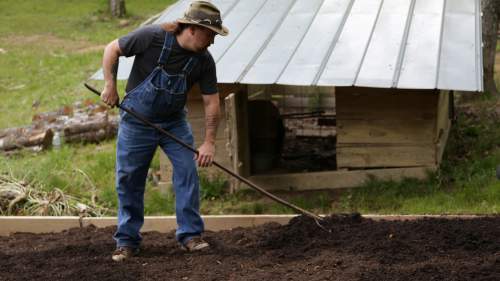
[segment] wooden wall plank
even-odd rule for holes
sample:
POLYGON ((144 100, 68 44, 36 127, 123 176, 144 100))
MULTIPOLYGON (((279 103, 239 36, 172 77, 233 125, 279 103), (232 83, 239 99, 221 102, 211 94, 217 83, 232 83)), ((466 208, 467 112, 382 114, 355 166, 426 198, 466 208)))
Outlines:
POLYGON ((409 90, 347 87, 336 89, 337 135, 337 158, 338 168, 389 167, 409 167, 431 165, 436 163, 435 139, 436 121, 439 94, 434 90, 409 90))
POLYGON ((387 89, 359 88, 348 87, 336 89, 337 119, 369 120, 402 118, 407 119, 435 119, 436 115, 436 108, 438 95, 432 90, 422 91, 424 90, 407 90, 387 89))
POLYGON ((316 190, 329 189, 357 187, 365 183, 365 181, 374 177, 383 180, 400 180, 404 178, 409 178, 426 179, 429 171, 435 171, 435 166, 427 167, 395 168, 346 171, 331 171, 304 173, 281 174, 269 175, 256 175, 249 178, 251 181, 268 190, 316 190))
POLYGON ((346 144, 342 144, 343 146, 337 146, 337 164, 339 168, 356 168, 379 167, 402 167, 425 166, 430 166, 435 164, 435 152, 434 145, 430 144, 426 145, 410 145, 406 146, 384 145, 376 146, 372 144, 368 144, 364 147, 357 144, 351 147, 345 146, 346 144))
POLYGON ((432 143, 434 138, 434 131, 435 125, 434 120, 414 119, 365 120, 337 119, 337 137, 338 143, 369 143, 378 144, 382 143, 405 144, 411 144, 432 143))

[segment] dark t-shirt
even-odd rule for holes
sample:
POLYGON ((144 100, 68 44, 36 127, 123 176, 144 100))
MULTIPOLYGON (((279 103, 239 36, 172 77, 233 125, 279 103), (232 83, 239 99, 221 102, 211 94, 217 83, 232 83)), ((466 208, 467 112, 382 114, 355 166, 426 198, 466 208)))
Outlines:
MULTIPOLYGON (((166 33, 159 25, 150 25, 140 28, 118 39, 119 46, 123 55, 128 57, 136 55, 134 62, 126 87, 128 93, 146 79, 156 66, 164 44, 166 33)), ((171 52, 164 67, 167 73, 174 74, 180 73, 188 61, 191 56, 196 56, 198 59, 196 64, 187 78, 187 91, 198 81, 202 94, 214 94, 218 92, 217 86, 216 67, 213 58, 209 52, 198 53, 183 49, 175 39, 173 43, 171 52)))

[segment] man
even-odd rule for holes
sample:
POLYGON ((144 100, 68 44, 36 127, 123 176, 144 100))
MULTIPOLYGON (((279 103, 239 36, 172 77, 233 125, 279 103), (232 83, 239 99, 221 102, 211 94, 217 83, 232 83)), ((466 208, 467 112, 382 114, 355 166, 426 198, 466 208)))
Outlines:
POLYGON ((176 196, 176 214, 178 227, 176 233, 176 239, 184 250, 197 251, 209 248, 209 244, 200 237, 205 227, 199 213, 199 182, 196 164, 202 167, 211 166, 215 152, 215 139, 220 110, 215 63, 207 49, 213 42, 216 34, 227 35, 229 30, 223 26, 219 10, 211 3, 204 1, 195 1, 190 6, 183 17, 172 23, 142 27, 108 44, 103 54, 103 68, 105 84, 101 97, 102 101, 111 106, 117 105, 119 101, 116 85, 116 78, 119 56, 135 56, 134 64, 126 87, 126 94, 121 105, 138 113, 165 129, 189 145, 193 145, 192 127, 187 123, 185 106, 187 91, 198 82, 204 102, 206 132, 203 144, 198 148, 199 154, 195 154, 166 136, 149 127, 122 111, 117 140, 116 185, 119 202, 117 231, 114 235, 117 247, 112 256, 113 261, 121 261, 131 257, 138 253, 141 240, 140 231, 144 221, 144 191, 147 171, 157 146, 160 146, 169 158, 173 167, 173 184, 176 196))

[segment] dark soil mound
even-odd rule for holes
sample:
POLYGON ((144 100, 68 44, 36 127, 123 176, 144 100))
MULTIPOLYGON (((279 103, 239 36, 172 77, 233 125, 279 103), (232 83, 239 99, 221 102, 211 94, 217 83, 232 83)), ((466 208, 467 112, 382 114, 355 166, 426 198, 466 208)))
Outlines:
POLYGON ((303 216, 292 219, 288 225, 269 224, 252 228, 237 228, 230 231, 208 232, 205 236, 212 246, 211 250, 201 253, 187 253, 180 250, 174 238, 174 233, 163 234, 155 232, 145 233, 141 256, 122 263, 114 263, 109 256, 114 248, 114 242, 111 238, 114 228, 99 229, 92 227, 71 230, 55 234, 30 234, 20 233, 7 237, 0 237, 0 280, 205 280, 380 280, 500 280, 500 216, 472 219, 426 219, 411 221, 374 221, 355 214, 329 216, 322 224, 332 231, 327 232, 318 227, 312 219, 303 216))

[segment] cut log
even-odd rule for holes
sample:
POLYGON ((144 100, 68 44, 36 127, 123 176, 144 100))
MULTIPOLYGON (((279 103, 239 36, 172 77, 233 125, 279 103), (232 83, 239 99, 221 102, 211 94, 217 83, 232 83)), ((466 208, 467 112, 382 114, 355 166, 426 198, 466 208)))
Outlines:
POLYGON ((74 112, 73 106, 64 106, 59 109, 60 110, 49 112, 39 113, 34 115, 32 118, 32 121, 34 124, 39 123, 52 123, 56 121, 58 117, 63 116, 72 116, 74 112))
POLYGON ((7 150, 19 149, 24 147, 41 146, 45 148, 49 147, 52 143, 53 133, 51 129, 43 131, 27 131, 25 135, 18 136, 14 134, 6 136, 0 139, 0 150, 9 151, 7 150))
POLYGON ((0 138, 3 138, 10 135, 14 135, 18 136, 24 134, 24 132, 28 129, 24 127, 17 127, 15 128, 9 128, 1 130, 0 131, 0 138))
POLYGON ((73 135, 91 131, 98 131, 101 129, 106 129, 110 124, 108 121, 107 116, 103 116, 105 117, 103 118, 88 120, 78 123, 71 123, 66 125, 63 131, 65 136, 73 135))
POLYGON ((92 142, 94 143, 102 141, 106 139, 114 137, 116 133, 116 130, 112 127, 106 127, 108 128, 103 128, 96 131, 89 131, 77 134, 70 135, 66 136, 67 135, 64 136, 66 144, 67 143, 85 143, 92 142))

